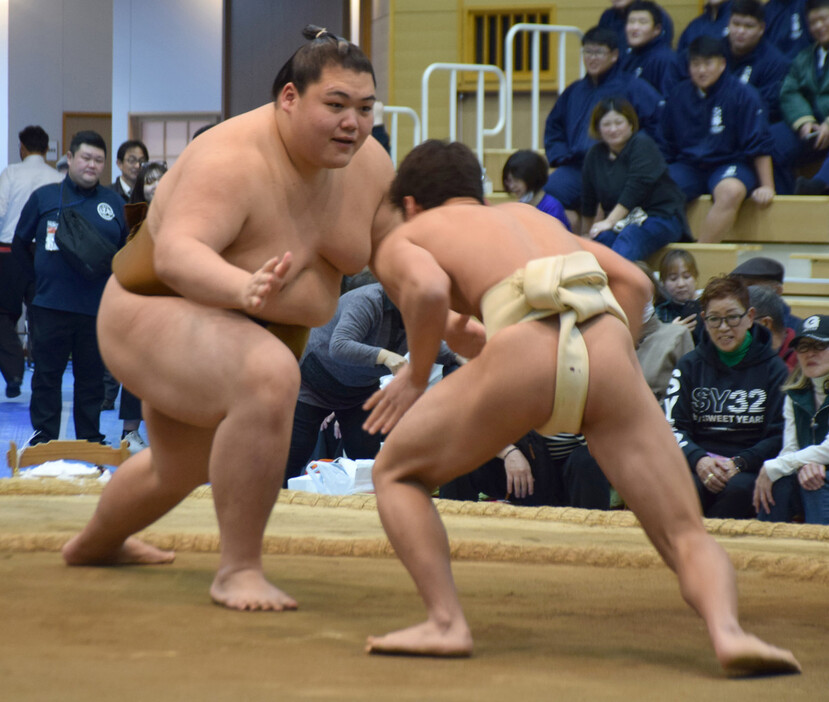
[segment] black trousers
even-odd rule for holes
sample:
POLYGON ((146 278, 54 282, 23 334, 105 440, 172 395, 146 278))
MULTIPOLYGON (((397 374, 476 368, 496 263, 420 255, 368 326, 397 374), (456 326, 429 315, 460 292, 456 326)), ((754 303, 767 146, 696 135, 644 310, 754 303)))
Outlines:
POLYGON ((24 353, 17 331, 16 326, 21 314, 22 307, 24 283, 18 266, 11 253, 4 247, 0 247, 0 372, 7 384, 21 382, 24 371, 24 353))
POLYGON ((32 346, 34 365, 30 411, 32 426, 50 440, 59 438, 62 403, 62 379, 71 355, 74 381, 73 414, 76 438, 99 442, 104 438, 99 429, 100 409, 104 394, 103 379, 104 368, 97 341, 95 316, 49 309, 32 305, 30 309, 32 346))

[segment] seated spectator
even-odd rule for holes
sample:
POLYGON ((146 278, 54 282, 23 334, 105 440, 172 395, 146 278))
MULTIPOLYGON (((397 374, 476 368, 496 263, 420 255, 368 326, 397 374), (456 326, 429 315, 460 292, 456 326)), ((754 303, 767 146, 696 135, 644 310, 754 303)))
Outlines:
MULTIPOLYGON (((768 287, 775 292, 778 296, 782 296, 785 270, 783 265, 777 260, 762 256, 754 256, 744 261, 731 271, 731 275, 741 278, 746 285, 762 285, 768 287)), ((784 308, 784 324, 797 332, 801 329, 802 320, 791 312, 789 305, 782 300, 784 308)))
POLYGON ((748 290, 740 279, 730 276, 712 278, 704 289, 700 299, 704 320, 708 333, 694 350, 680 358, 665 400, 666 414, 692 471, 705 517, 751 519, 756 515, 752 502, 756 476, 764 461, 777 455, 781 446, 783 424, 781 387, 787 374, 786 367, 771 347, 771 336, 766 328, 754 323, 755 311, 750 306, 748 290))
POLYGON ((582 234, 601 242, 629 260, 645 259, 664 246, 682 239, 689 240, 690 234, 685 215, 684 195, 668 174, 668 167, 655 142, 646 134, 638 130, 638 119, 633 106, 624 98, 610 97, 599 102, 590 118, 589 136, 601 140, 591 148, 584 160, 581 209, 582 217, 582 234), (598 204, 602 207, 604 218, 594 223, 598 204))
POLYGON ((807 0, 770 0, 764 5, 765 22, 766 26, 765 33, 766 38, 791 61, 803 49, 809 46, 810 42, 805 6, 807 0))
POLYGON ((545 190, 559 201, 568 211, 568 216, 576 231, 577 212, 580 204, 582 177, 581 171, 585 155, 594 142, 588 134, 590 116, 597 103, 605 98, 618 95, 626 98, 635 108, 641 128, 658 141, 661 116, 664 100, 650 84, 623 71, 618 65, 619 51, 615 34, 609 30, 596 27, 587 31, 582 40, 583 59, 587 75, 568 86, 558 98, 546 121, 545 130, 545 152, 549 162, 555 169, 549 177, 545 190))
POLYGON ((785 309, 783 300, 774 290, 769 287, 761 285, 749 285, 750 304, 756 311, 756 322, 769 330, 771 334, 771 346, 786 365, 789 371, 793 370, 797 364, 797 357, 792 342, 796 335, 794 329, 786 326, 784 317, 785 309))
POLYGON ((772 159, 774 168, 776 191, 781 194, 791 194, 794 189, 794 176, 792 167, 797 160, 800 150, 800 141, 797 135, 782 118, 780 106, 780 92, 782 83, 788 72, 791 61, 765 38, 765 24, 764 5, 758 0, 733 0, 728 28, 728 35, 724 43, 728 71, 743 83, 754 86, 763 100, 773 141, 772 159))
POLYGON ((775 195, 772 165, 770 154, 773 145, 761 99, 756 90, 727 74, 724 50, 721 41, 703 35, 694 40, 689 47, 689 71, 691 78, 681 82, 675 87, 666 103, 663 124, 664 146, 671 176, 690 201, 705 193, 711 193, 713 202, 697 237, 700 242, 719 242, 731 228, 741 204, 748 193, 759 206, 768 206, 775 195))
POLYGON ((718 40, 728 35, 728 26, 731 10, 731 0, 710 0, 705 4, 702 14, 690 22, 681 35, 677 47, 677 52, 682 53, 686 52, 694 40, 702 36, 710 36, 718 40))
POLYGON ((783 387, 786 392, 784 408, 784 446, 776 458, 766 461, 758 475, 754 493, 754 505, 760 519, 768 521, 789 521, 802 510, 806 523, 829 524, 829 485, 826 480, 826 466, 829 461, 829 403, 826 396, 829 383, 829 315, 814 315, 804 320, 803 331, 793 341, 799 363, 783 387))
POLYGON ((439 498, 468 501, 491 500, 506 501, 523 506, 564 506, 568 504, 561 480, 559 471, 554 469, 555 459, 549 455, 543 438, 535 432, 531 432, 507 447, 494 458, 470 473, 459 477, 440 487, 439 498))
POLYGON ((522 202, 529 204, 546 213, 556 218, 571 232, 571 227, 564 208, 560 202, 543 190, 549 174, 548 165, 544 158, 536 152, 529 150, 519 150, 512 154, 507 160, 503 168, 502 179, 504 189, 522 202))
MULTIPOLYGON (((396 372, 406 364, 407 343, 400 313, 379 284, 375 283, 357 288, 341 296, 334 316, 326 326, 312 329, 305 352, 300 362, 301 384, 295 412, 291 443, 284 482, 301 474, 314 449, 322 421, 333 411, 340 426, 345 454, 352 459, 373 459, 379 449, 382 435, 365 433, 362 426, 368 415, 362 405, 379 387, 379 379, 385 375, 396 372)), ((443 343, 439 359, 442 364, 457 363, 457 356, 443 343)))
MULTIPOLYGON (((781 88, 780 101, 784 119, 802 140, 801 160, 813 162, 825 158, 829 152, 829 82, 824 78, 827 70, 826 58, 829 47, 829 0, 807 0, 806 7, 809 29, 815 42, 800 52, 795 58, 781 88)), ((825 160, 814 178, 798 178, 795 189, 795 194, 808 195, 821 195, 829 192, 829 160, 825 160)))
POLYGON ((663 31, 661 22, 665 11, 655 3, 648 0, 634 0, 628 7, 627 18, 624 30, 627 42, 627 49, 621 54, 620 63, 623 70, 647 81, 664 97, 681 77, 676 53, 672 49, 670 41, 663 31))
POLYGON ((684 249, 670 249, 662 259, 659 270, 661 287, 667 296, 666 300, 657 304, 655 310, 656 316, 663 322, 684 326, 691 334, 695 345, 701 341, 704 327, 697 298, 697 281, 699 274, 693 254, 684 249))
MULTIPOLYGON (((620 51, 624 52, 627 47, 626 25, 629 8, 636 0, 611 0, 612 7, 604 11, 599 19, 598 26, 612 31, 616 33, 620 51)), ((660 36, 666 45, 670 47, 673 41, 674 30, 672 18, 664 8, 659 7, 660 16, 657 23, 660 27, 660 36)))

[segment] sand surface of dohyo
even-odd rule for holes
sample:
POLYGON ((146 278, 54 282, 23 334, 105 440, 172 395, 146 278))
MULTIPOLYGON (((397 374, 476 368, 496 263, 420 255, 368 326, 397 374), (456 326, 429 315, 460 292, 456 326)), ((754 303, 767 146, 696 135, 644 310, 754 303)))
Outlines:
POLYGON ((700 620, 681 600, 675 578, 660 562, 630 513, 609 513, 440 502, 455 557, 453 568, 476 643, 475 656, 464 661, 364 655, 364 638, 418 622, 424 613, 412 583, 385 540, 372 497, 328 498, 284 492, 271 518, 265 543, 267 576, 301 603, 298 612, 238 613, 212 605, 207 592, 218 561, 216 519, 206 490, 190 498, 144 534, 148 541, 179 550, 176 562, 162 567, 66 568, 56 550, 87 521, 97 502, 97 494, 72 494, 78 487, 8 479, 0 485, 0 701, 111 699, 128 701, 421 700, 524 702, 532 700, 683 700, 748 701, 829 700, 829 528, 785 525, 771 529, 755 522, 710 522, 709 526, 737 564, 744 628, 795 652, 803 666, 804 675, 730 680, 720 672, 700 620))

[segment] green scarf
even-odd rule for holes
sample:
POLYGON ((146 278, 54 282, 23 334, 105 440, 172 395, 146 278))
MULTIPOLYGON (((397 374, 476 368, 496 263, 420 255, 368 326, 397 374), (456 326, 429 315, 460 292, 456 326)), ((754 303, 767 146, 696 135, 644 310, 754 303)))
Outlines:
POLYGON ((718 355, 722 362, 729 367, 733 367, 740 363, 744 359, 753 340, 750 330, 746 335, 740 347, 734 351, 727 352, 722 350, 715 346, 718 355))

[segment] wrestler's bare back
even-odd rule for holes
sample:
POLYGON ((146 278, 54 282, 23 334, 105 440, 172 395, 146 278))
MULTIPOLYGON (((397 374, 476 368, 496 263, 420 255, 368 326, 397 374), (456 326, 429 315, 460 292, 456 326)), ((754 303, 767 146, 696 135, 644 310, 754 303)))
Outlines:
POLYGON ((460 199, 420 213, 393 232, 392 237, 401 237, 429 251, 438 265, 452 279, 451 308, 459 313, 481 316, 480 302, 485 292, 531 260, 585 250, 594 254, 607 274, 612 285, 621 280, 639 280, 644 276, 634 265, 614 254, 606 247, 568 232, 557 220, 529 205, 512 203, 484 207, 479 204, 460 199))
POLYGON ((302 174, 294 165, 279 132, 275 105, 269 104, 220 124, 200 136, 187 149, 159 185, 147 222, 156 242, 156 265, 164 258, 164 246, 182 237, 195 237, 219 253, 225 261, 247 272, 254 272, 269 259, 290 252, 293 260, 283 289, 270 296, 257 316, 268 321, 314 326, 324 324, 335 311, 341 275, 358 273, 369 261, 373 237, 380 236, 391 227, 392 215, 385 221, 376 214, 394 170, 380 144, 370 138, 358 149, 347 166, 302 174))

